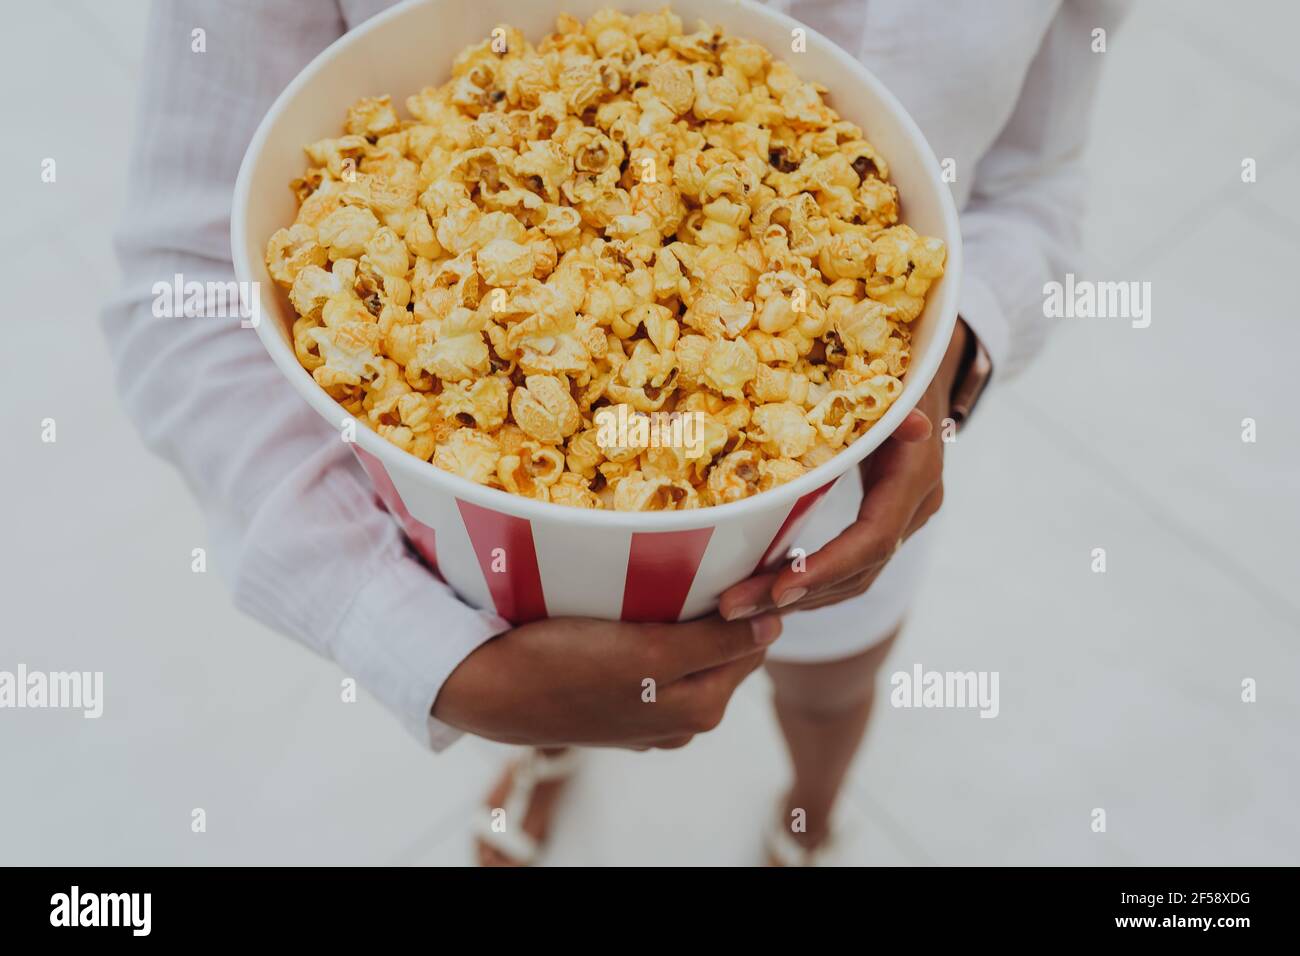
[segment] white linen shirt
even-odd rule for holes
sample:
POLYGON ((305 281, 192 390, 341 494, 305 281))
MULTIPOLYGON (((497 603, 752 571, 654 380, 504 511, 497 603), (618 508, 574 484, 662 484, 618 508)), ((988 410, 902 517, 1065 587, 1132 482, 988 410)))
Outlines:
MULTIPOLYGON (((255 334, 233 319, 155 318, 152 308, 154 282, 232 280, 229 227, 234 182, 248 141, 275 97, 314 56, 349 29, 392 4, 383 0, 267 0, 230 4, 212 0, 161 0, 153 5, 146 47, 151 53, 140 99, 125 217, 115 238, 124 286, 102 315, 123 400, 148 445, 182 471, 210 522, 212 552, 240 610, 334 660, 428 745, 440 750, 460 734, 430 715, 445 678, 478 646, 509 627, 500 617, 468 607, 407 550, 403 537, 338 432, 298 398, 268 358, 255 334), (206 51, 191 52, 191 30, 206 30, 206 51)), ((966 260, 961 313, 991 354, 998 377, 1013 371, 1035 352, 1047 327, 1041 309, 1043 283, 1073 267, 1084 195, 1078 168, 1101 56, 1091 51, 1093 29, 1114 29, 1122 6, 1114 0, 799 0, 774 4, 858 55, 904 103, 940 157, 954 159, 966 260)))

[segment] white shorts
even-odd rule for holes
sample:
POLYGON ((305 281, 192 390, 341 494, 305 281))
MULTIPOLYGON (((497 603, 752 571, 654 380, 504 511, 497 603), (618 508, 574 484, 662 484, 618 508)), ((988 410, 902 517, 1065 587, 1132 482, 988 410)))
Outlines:
MULTIPOLYGON (((899 626, 919 586, 929 558, 936 520, 932 520, 904 543, 866 593, 845 601, 819 609, 783 615, 783 633, 767 652, 770 660, 794 663, 817 663, 855 656, 884 640, 899 626)), ((825 497, 793 544, 811 555, 856 519, 863 494, 859 475, 852 473, 845 475, 825 497)))

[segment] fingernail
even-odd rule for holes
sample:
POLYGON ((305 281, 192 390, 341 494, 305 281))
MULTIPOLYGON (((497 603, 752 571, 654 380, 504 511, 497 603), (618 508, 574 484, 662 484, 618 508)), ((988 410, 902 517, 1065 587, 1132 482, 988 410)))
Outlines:
POLYGON ((808 593, 806 588, 796 588, 784 592, 776 601, 777 607, 785 607, 798 601, 808 593))
POLYGON ((760 646, 766 646, 772 644, 781 634, 781 621, 776 615, 765 615, 751 620, 751 625, 755 643, 760 646))
POLYGON ((727 621, 734 621, 744 619, 750 617, 757 612, 758 608, 752 605, 734 608, 725 615, 727 621))

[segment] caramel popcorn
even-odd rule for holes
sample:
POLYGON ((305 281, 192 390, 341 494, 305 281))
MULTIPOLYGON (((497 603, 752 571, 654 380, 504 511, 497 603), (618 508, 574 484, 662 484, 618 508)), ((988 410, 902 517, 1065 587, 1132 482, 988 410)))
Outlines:
POLYGON ((269 237, 265 262, 299 316, 292 327, 295 354, 319 385, 368 427, 406 451, 472 481, 536 499, 587 509, 678 510, 732 502, 780 485, 827 461, 870 428, 900 394, 909 359, 910 331, 945 263, 945 244, 899 223, 899 199, 885 159, 826 103, 826 93, 758 45, 702 23, 693 34, 669 8, 632 16, 604 9, 585 24, 566 14, 537 46, 508 26, 457 56, 450 81, 406 98, 405 119, 387 95, 360 99, 347 112, 342 135, 305 146, 310 168, 290 185, 300 201, 296 222, 269 237), (697 415, 694 444, 678 448, 634 438, 602 442, 601 421, 616 413, 622 423, 659 415, 697 415))

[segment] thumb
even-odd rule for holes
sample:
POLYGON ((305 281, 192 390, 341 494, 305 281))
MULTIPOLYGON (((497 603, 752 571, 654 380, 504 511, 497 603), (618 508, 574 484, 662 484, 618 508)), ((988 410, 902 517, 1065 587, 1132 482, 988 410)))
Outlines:
POLYGON ((912 443, 924 441, 930 438, 933 432, 933 426, 929 417, 924 412, 913 408, 890 437, 903 442, 912 443))
POLYGON ((715 615, 692 621, 666 625, 640 625, 650 632, 645 636, 659 644, 660 659, 669 677, 675 680, 690 674, 713 668, 731 661, 757 654, 776 639, 781 631, 781 619, 775 614, 766 614, 745 620, 727 622, 715 615))

